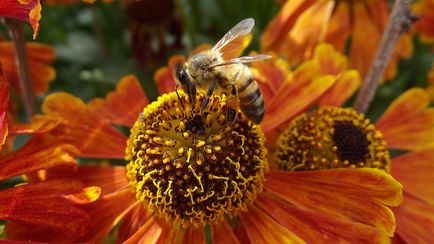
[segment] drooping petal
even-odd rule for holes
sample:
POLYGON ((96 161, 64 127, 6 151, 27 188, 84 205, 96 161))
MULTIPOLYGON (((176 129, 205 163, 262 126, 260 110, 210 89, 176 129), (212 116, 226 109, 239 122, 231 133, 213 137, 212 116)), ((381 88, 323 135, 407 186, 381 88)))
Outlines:
MULTIPOLYGON (((55 50, 48 45, 39 43, 32 42, 26 44, 28 59, 30 70, 30 75, 32 83, 32 89, 35 95, 41 95, 48 90, 50 82, 56 78, 56 70, 50 65, 54 62, 55 56, 55 50)), ((18 72, 15 60, 15 48, 12 42, 4 41, 0 41, 0 61, 3 63, 5 76, 15 90, 20 91, 18 72)))
POLYGON ((157 70, 154 75, 154 80, 156 81, 159 92, 161 94, 167 93, 175 90, 176 84, 176 82, 173 76, 174 68, 175 64, 181 64, 185 61, 185 57, 180 55, 174 55, 176 56, 172 56, 169 60, 169 66, 167 67, 163 67, 157 70))
POLYGON ((314 53, 313 60, 317 61, 319 65, 319 72, 322 74, 326 74, 337 75, 343 72, 347 69, 348 63, 346 56, 339 52, 335 50, 335 49, 332 45, 325 43, 321 43, 316 46, 314 53))
POLYGON ((404 201, 398 208, 394 209, 395 214, 397 223, 397 229, 396 231, 399 237, 407 243, 433 243, 434 237, 431 231, 434 224, 434 205, 424 202, 409 194, 404 194, 404 201))
POLYGON ((402 183, 404 187, 404 191, 411 195, 428 203, 434 205, 434 148, 430 147, 419 151, 415 151, 393 158, 392 163, 391 173, 398 181, 402 183))
POLYGON ((15 134, 42 134, 50 131, 60 124, 60 121, 55 119, 56 118, 50 118, 45 116, 37 115, 36 115, 31 118, 31 122, 27 124, 14 124, 11 130, 10 134, 14 135, 15 134))
POLYGON ((385 233, 373 227, 356 222, 332 218, 329 216, 298 208, 284 203, 272 197, 268 196, 268 194, 262 194, 256 201, 256 205, 272 217, 279 223, 295 233, 298 236, 308 243, 337 243, 341 242, 356 243, 388 243, 389 239, 385 233))
POLYGON ((145 106, 149 104, 149 100, 141 87, 140 83, 134 75, 122 77, 118 84, 117 83, 116 91, 109 93, 105 99, 99 99, 101 98, 94 99, 89 102, 89 106, 92 111, 100 117, 104 118, 113 123, 130 127, 132 126, 145 106))
POLYGON ((300 209, 317 212, 333 218, 341 219, 344 221, 354 221, 375 227, 385 232, 387 235, 392 236, 395 228, 395 222, 393 214, 385 205, 396 206, 400 204, 402 200, 402 186, 388 174, 380 170, 368 168, 360 169, 340 169, 313 171, 288 172, 274 171, 270 172, 265 183, 265 189, 279 196, 300 209))
POLYGON ((274 97, 266 107, 264 120, 261 125, 265 133, 279 126, 283 123, 289 120, 315 103, 334 83, 335 79, 332 75, 328 75, 317 77, 315 74, 318 69, 316 62, 306 62, 294 72, 292 80, 282 85, 274 97))
POLYGON ((78 154, 77 150, 74 146, 58 141, 51 137, 44 137, 41 136, 37 137, 33 137, 28 143, 18 150, 10 154, 0 158, 0 180, 19 175, 43 169, 45 169, 60 165, 75 165, 76 163, 74 156, 78 154))
POLYGON ((28 22, 32 27, 34 32, 33 37, 35 39, 37 35, 39 27, 39 22, 41 18, 41 12, 42 8, 39 0, 31 0, 27 1, 17 0, 2 0, 2 4, 0 6, 0 16, 13 18, 24 21, 28 22))
POLYGON ((0 98, 1 96, 0 105, 0 150, 1 152, 2 145, 6 142, 6 138, 8 134, 8 118, 7 114, 9 106, 9 86, 8 82, 5 77, 2 70, 2 65, 0 61, 0 98))
POLYGON ((87 234, 80 238, 80 241, 85 242, 100 242, 123 217, 140 202, 136 200, 133 194, 130 189, 127 189, 122 191, 113 193, 102 197, 96 201, 84 207, 89 214, 92 221, 91 222, 90 229, 93 230, 87 233, 87 234))
POLYGON ((382 132, 384 138, 387 142, 389 148, 404 149, 415 149, 423 147, 430 143, 434 142, 434 109, 430 108, 427 108, 429 104, 429 98, 426 92, 420 88, 414 88, 405 92, 394 101, 391 104, 376 124, 376 128, 382 132))
POLYGON ((126 214, 122 221, 121 226, 120 224, 117 240, 119 242, 123 242, 130 238, 132 236, 145 224, 149 217, 146 212, 146 209, 141 204, 137 204, 128 214, 126 214))
POLYGON ((212 243, 230 243, 237 244, 241 243, 239 241, 233 232, 231 227, 226 221, 222 221, 214 224, 211 227, 211 233, 212 243))
POLYGON ((306 243, 296 235, 294 233, 277 222, 270 216, 265 213, 260 209, 253 205, 248 208, 249 209, 248 213, 243 214, 240 216, 240 220, 243 227, 247 233, 251 242, 262 243, 306 243))
POLYGON ((36 225, 56 230, 68 236, 81 236, 88 230, 90 218, 87 213, 73 204, 60 194, 70 194, 82 190, 82 183, 68 179, 63 180, 56 180, 18 186, 1 191, 0 198, 0 219, 24 222, 24 223, 36 225))
POLYGON ((185 231, 184 235, 183 233, 182 243, 187 244, 191 243, 204 244, 206 243, 205 238, 205 230, 202 228, 188 227, 185 231))
POLYGON ((354 70, 348 70, 341 73, 338 77, 335 83, 331 89, 325 93, 323 97, 320 99, 319 104, 321 106, 332 106, 339 107, 343 105, 355 92, 359 87, 361 83, 361 80, 358 72, 354 70))
POLYGON ((46 114, 46 118, 50 120, 57 119, 61 123, 53 129, 50 133, 63 140, 77 147, 80 151, 80 156, 87 157, 116 158, 124 158, 124 152, 127 137, 102 119, 79 99, 69 94, 58 92, 47 96, 42 106, 42 111, 46 114))

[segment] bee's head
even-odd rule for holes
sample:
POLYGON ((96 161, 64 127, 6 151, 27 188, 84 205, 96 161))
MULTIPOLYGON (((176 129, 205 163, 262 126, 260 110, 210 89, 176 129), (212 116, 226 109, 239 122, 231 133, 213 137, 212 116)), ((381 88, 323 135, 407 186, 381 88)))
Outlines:
POLYGON ((189 98, 195 98, 196 92, 196 88, 195 84, 191 81, 183 64, 181 63, 176 63, 174 67, 174 76, 176 81, 178 85, 180 85, 185 92, 191 97, 189 98))

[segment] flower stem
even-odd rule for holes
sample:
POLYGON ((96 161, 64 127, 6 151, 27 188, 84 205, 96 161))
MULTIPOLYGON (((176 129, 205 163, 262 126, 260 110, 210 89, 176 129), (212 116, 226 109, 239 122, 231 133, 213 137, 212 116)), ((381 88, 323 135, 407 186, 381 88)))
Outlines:
POLYGON ((28 60, 26 44, 25 35, 22 23, 18 20, 13 19, 5 18, 4 22, 8 28, 10 36, 14 44, 15 48, 15 55, 18 72, 19 84, 21 93, 23 100, 26 113, 28 121, 31 117, 31 116, 35 114, 35 110, 34 97, 32 89, 32 85, 30 73, 30 69, 28 60))
POLYGON ((387 25, 381 40, 379 48, 378 48, 374 59, 370 67, 366 77, 357 96, 354 107, 359 113, 365 113, 369 107, 370 103, 371 103, 384 73, 386 67, 389 62, 394 49, 401 35, 408 30, 412 23, 418 19, 411 14, 410 6, 412 1, 410 0, 395 0, 387 25))

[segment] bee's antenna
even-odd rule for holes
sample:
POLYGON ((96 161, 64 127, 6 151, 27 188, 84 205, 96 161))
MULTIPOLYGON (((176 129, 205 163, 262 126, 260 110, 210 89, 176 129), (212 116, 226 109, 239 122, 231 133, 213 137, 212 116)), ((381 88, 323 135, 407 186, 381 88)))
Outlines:
POLYGON ((175 91, 179 101, 180 102, 183 109, 182 110, 186 109, 185 108, 184 103, 183 105, 182 99, 181 99, 179 94, 178 91, 178 84, 176 84, 175 91))

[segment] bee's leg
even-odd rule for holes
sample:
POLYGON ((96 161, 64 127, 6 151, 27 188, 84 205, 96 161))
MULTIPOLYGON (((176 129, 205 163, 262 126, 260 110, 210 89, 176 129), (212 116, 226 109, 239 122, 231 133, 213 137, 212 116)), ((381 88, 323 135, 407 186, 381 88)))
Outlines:
POLYGON ((175 91, 179 101, 184 111, 185 108, 183 103, 179 95, 178 90, 178 84, 176 84, 175 91))
POLYGON ((215 82, 211 84, 205 96, 205 98, 202 103, 201 106, 201 112, 206 108, 209 102, 209 100, 214 91, 215 91, 217 83, 215 82))
POLYGON ((236 84, 231 84, 230 86, 231 90, 230 94, 228 98, 227 114, 227 118, 228 122, 232 125, 235 120, 236 120, 238 115, 236 110, 238 106, 237 107, 238 99, 238 91, 236 86, 234 85, 236 84))

